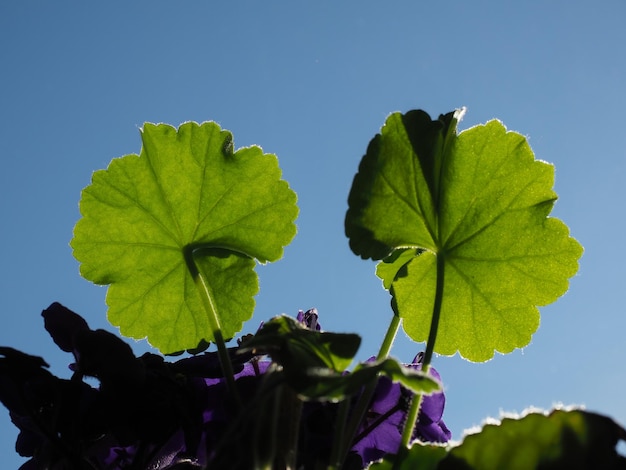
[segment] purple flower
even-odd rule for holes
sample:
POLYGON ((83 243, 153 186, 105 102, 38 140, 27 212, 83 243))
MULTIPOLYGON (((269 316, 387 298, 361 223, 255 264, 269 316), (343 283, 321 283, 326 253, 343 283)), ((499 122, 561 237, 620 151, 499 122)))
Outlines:
POLYGON ((318 322, 319 317, 318 312, 316 308, 312 308, 304 312, 299 309, 296 319, 308 328, 317 331, 321 331, 321 326, 318 322))
MULTIPOLYGON (((407 412, 414 394, 398 383, 394 383, 386 377, 380 377, 370 407, 364 419, 359 428, 351 451, 359 455, 364 465, 381 458, 387 453, 396 454, 399 448, 407 412)), ((418 439, 425 442, 446 442, 451 438, 451 434, 442 419, 445 402, 445 397, 442 391, 423 397, 419 415, 413 434, 413 439, 418 439)), ((421 369, 421 352, 408 366, 417 369, 421 369)), ((431 367, 428 373, 440 381, 440 376, 436 370, 431 367)))

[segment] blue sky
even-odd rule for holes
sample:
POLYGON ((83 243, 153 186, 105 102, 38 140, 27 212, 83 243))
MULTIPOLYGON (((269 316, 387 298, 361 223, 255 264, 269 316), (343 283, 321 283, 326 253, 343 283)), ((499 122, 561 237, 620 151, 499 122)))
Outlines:
MULTIPOLYGON (((626 356, 624 305, 626 258, 623 248, 626 158, 623 115, 626 104, 625 4, 621 1, 437 2, 245 2, 42 2, 7 0, 0 3, 0 313, 0 344, 45 357, 54 372, 68 377, 69 355, 59 352, 43 328, 40 312, 55 300, 84 315, 93 328, 115 329, 106 322, 105 290, 82 279, 68 244, 78 217, 78 200, 93 171, 106 167, 112 158, 140 151, 139 129, 144 122, 216 121, 234 134, 236 147, 257 144, 279 157, 284 177, 299 195, 298 234, 280 262, 258 268, 261 284, 255 317, 245 329, 252 332, 262 319, 316 306, 326 330, 358 332, 364 338, 359 358, 375 355, 390 318, 389 297, 374 274, 374 265, 351 254, 343 230, 347 195, 362 154, 390 112, 422 108, 434 116, 465 105, 468 110, 460 130, 495 118, 528 137, 537 158, 555 163, 558 200, 553 215, 565 221, 586 250, 569 292, 556 303, 543 308, 541 326, 528 347, 479 365, 454 357, 434 358, 447 389, 446 421, 458 439, 463 430, 503 411, 520 411, 531 405, 546 408, 556 403, 581 404, 626 423, 624 360, 626 356)), ((0 455, 7 469, 19 466, 13 452, 16 431, 3 408, 0 414, 0 455)), ((408 362, 422 347, 399 335, 392 354, 408 362)), ((142 342, 133 345, 139 353, 148 347, 142 342)))

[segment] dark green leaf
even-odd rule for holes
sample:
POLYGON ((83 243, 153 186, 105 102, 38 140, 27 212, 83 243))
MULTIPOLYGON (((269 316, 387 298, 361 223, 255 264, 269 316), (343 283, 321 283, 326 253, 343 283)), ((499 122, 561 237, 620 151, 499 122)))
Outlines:
POLYGON ((345 373, 360 345, 359 335, 321 332, 308 329, 292 318, 284 315, 273 318, 267 322, 253 338, 247 340, 240 347, 241 352, 255 351, 260 354, 269 354, 273 360, 282 366, 287 382, 301 397, 309 399, 337 401, 356 393, 365 385, 376 379, 381 374, 417 393, 431 393, 441 389, 440 384, 434 379, 412 368, 406 367, 391 357, 381 361, 372 361, 359 364, 352 373, 345 373))
POLYGON ((315 331, 307 328, 293 318, 285 315, 281 315, 273 318, 264 324, 254 337, 242 344, 240 348, 241 352, 254 350, 260 353, 271 355, 272 359, 283 366, 287 371, 313 369, 321 368, 340 373, 344 371, 350 364, 360 345, 361 340, 358 335, 315 331))
POLYGON ((326 368, 311 368, 293 376, 289 377, 291 386, 303 397, 309 399, 338 401, 351 396, 361 391, 363 387, 375 380, 381 375, 388 376, 393 382, 398 382, 415 393, 429 394, 441 390, 441 385, 433 378, 417 370, 404 366, 391 357, 381 361, 361 363, 350 373, 340 374, 326 368))
POLYGON ((428 445, 416 442, 407 452, 388 456, 381 462, 369 466, 373 470, 436 470, 499 470, 503 469, 528 470, 538 469, 549 470, 578 470, 599 469, 606 470, 626 468, 626 459, 617 453, 616 446, 620 440, 626 440, 626 431, 608 417, 580 410, 555 410, 548 415, 536 412, 519 419, 505 418, 501 423, 485 425, 480 432, 466 436, 459 446, 428 445))
POLYGON ((510 469, 607 469, 626 468, 626 459, 615 452, 618 441, 626 439, 626 431, 608 417, 580 410, 572 411, 557 410, 547 416, 540 413, 532 413, 520 419, 505 418, 499 425, 485 425, 480 433, 466 436, 461 445, 452 449, 449 455, 440 466, 440 470, 467 469, 483 470, 510 469))
POLYGON ((405 455, 388 455, 381 461, 370 465, 367 469, 376 470, 437 470, 439 463, 448 455, 448 450, 445 446, 432 444, 424 444, 419 442, 415 442, 405 455))

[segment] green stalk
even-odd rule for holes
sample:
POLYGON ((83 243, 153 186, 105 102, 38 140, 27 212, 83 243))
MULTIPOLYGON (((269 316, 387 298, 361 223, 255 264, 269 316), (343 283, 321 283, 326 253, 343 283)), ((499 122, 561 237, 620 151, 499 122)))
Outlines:
POLYGON ((338 406, 338 410, 336 420, 334 437, 329 464, 328 470, 337 470, 341 467, 343 459, 344 459, 343 452, 346 440, 345 431, 346 429, 350 400, 345 398, 338 406))
POLYGON ((402 435, 400 449, 406 449, 410 444, 414 428, 417 421, 423 398, 423 394, 418 394, 412 398, 410 407, 407 413, 406 420, 402 435))
POLYGON ((281 384, 275 389, 273 394, 266 401, 259 414, 264 419, 257 419, 255 432, 254 445, 254 468, 257 470, 272 470, 277 453, 279 425, 280 414, 282 407, 283 393, 285 386, 281 384))
POLYGON ((274 412, 277 417, 275 426, 276 444, 277 453, 273 461, 273 468, 282 468, 290 470, 296 470, 300 423, 302 412, 303 402, 297 395, 294 390, 285 384, 281 384, 275 393, 274 400, 274 412))
POLYGON ((198 268, 195 262, 195 255, 196 251, 192 246, 185 250, 185 258, 187 266, 202 299, 209 323, 210 328, 217 348, 218 356, 228 389, 230 390, 234 399, 236 407, 240 410, 242 407, 242 402, 235 384, 234 372, 230 358, 221 330, 220 322, 214 302, 212 293, 208 281, 198 268))
POLYGON ((435 298, 434 303, 430 329, 422 365, 424 371, 426 373, 431 362, 437 335, 443 297, 444 284, 445 264, 445 257, 440 252, 437 256, 437 274, 435 298))
MULTIPOLYGON (((340 468, 344 461, 360 424, 364 417, 375 392, 378 380, 374 380, 365 387, 355 406, 346 430, 345 439, 342 437, 341 447, 338 446, 336 441, 333 445, 340 450, 333 448, 331 464, 333 464, 340 468)), ((400 326, 401 321, 400 317, 394 314, 388 328, 377 357, 377 360, 385 359, 388 356, 400 326)))
MULTIPOLYGON (((437 272, 436 289, 430 328, 421 370, 427 374, 431 362, 437 335, 443 297, 445 265, 445 256, 437 256, 437 272)), ((411 405, 407 413, 407 417, 403 431, 400 452, 404 452, 410 443, 414 428, 416 424, 423 397, 423 395, 419 394, 414 396, 411 402, 411 405)))
POLYGON ((401 321, 400 317, 394 314, 391 321, 380 349, 376 359, 379 360, 384 359, 388 357, 392 347, 394 341, 400 326, 401 321))

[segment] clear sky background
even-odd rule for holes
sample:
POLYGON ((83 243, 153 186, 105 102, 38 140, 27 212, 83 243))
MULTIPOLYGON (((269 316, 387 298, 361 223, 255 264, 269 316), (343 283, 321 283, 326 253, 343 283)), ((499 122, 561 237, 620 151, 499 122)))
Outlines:
MULTIPOLYGON (((115 329, 106 322, 105 289, 81 279, 69 246, 82 188, 89 184, 92 172, 106 167, 112 158, 140 151, 139 129, 144 122, 216 121, 234 134, 236 148, 256 144, 279 157, 284 177, 299 195, 298 234, 280 262, 258 268, 261 284, 256 313, 244 331, 254 331, 261 320, 317 306, 325 330, 358 332, 364 339, 358 358, 364 359, 376 353, 390 319, 389 297, 374 274, 375 264, 352 255, 342 229, 349 188, 365 148, 390 112, 421 108, 435 116, 465 105, 468 110, 459 130, 499 117, 508 128, 527 135, 537 158, 555 163, 558 200, 552 215, 564 220, 586 251, 567 295, 542 310, 541 326, 528 347, 477 365, 456 357, 434 357, 448 393, 445 420, 458 439, 465 429, 503 411, 520 411, 529 406, 548 408, 557 403, 582 404, 626 424, 626 357, 624 293, 626 286, 625 215, 626 6, 625 1, 429 2, 176 1, 44 2, 4 0, 0 7, 0 344, 45 357, 54 373, 67 377, 71 356, 58 350, 43 328, 40 312, 55 300, 84 315, 93 328, 115 329)), ((0 413, 0 460, 5 468, 16 468, 21 460, 13 454, 16 431, 3 407, 0 413)), ((401 333, 392 353, 408 362, 424 345, 412 343, 401 333)), ((148 347, 140 341, 133 346, 139 354, 148 347)))

